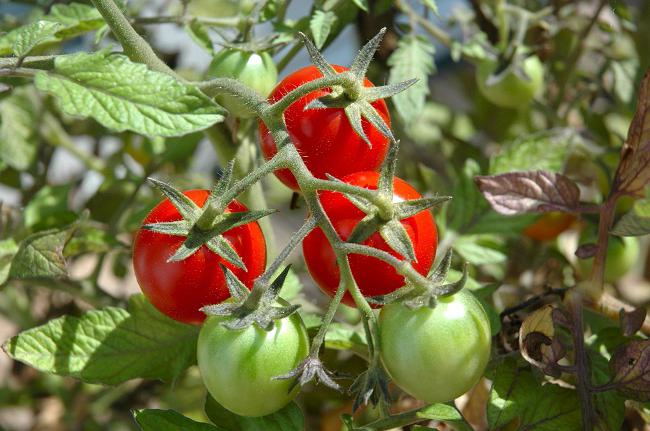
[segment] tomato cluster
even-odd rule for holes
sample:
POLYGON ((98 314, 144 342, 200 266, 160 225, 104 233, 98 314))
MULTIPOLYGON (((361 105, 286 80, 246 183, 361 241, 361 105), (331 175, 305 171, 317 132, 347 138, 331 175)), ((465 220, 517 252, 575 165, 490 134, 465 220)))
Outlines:
MULTIPOLYGON (((226 280, 226 268, 249 289, 266 268, 266 253, 264 236, 257 222, 252 221, 225 231, 222 235, 242 260, 243 267, 236 266, 204 244, 182 261, 167 261, 187 239, 143 228, 136 233, 133 260, 137 279, 143 292, 155 307, 168 316, 182 322, 202 325, 198 341, 197 359, 206 387, 214 399, 232 412, 246 416, 261 416, 277 411, 295 397, 297 390, 291 380, 273 379, 295 369, 309 354, 309 341, 304 324, 298 314, 279 320, 269 329, 253 325, 237 330, 227 328, 230 317, 212 316, 206 320, 200 308, 231 299, 226 280)), ((468 390, 481 376, 490 354, 490 328, 485 312, 472 294, 463 292, 442 299, 434 308, 424 307, 413 311, 398 303, 386 305, 380 313, 380 338, 383 365, 397 384, 410 394, 429 402, 448 401, 468 390)), ((350 185, 376 191, 381 178, 377 171, 385 160, 389 139, 364 119, 362 125, 369 143, 365 142, 353 129, 343 109, 338 107, 304 110, 308 103, 330 93, 329 88, 312 92, 290 105, 284 113, 284 120, 291 139, 307 167, 316 179, 332 175, 350 185)), ((262 94, 270 93, 267 69, 274 69, 269 56, 228 49, 217 55, 209 70, 209 76, 236 78, 262 94)), ((351 271, 361 293, 367 297, 390 294, 406 284, 405 278, 394 267, 376 257, 351 254, 349 260, 351 271)), ((303 240, 303 254, 310 274, 324 292, 333 297, 339 285, 340 274, 334 250, 322 230, 316 227, 303 240)), ((436 256, 437 232, 433 216, 428 209, 399 220, 413 247, 412 268, 426 277, 436 256)), ((323 191, 317 196, 338 237, 345 241, 366 214, 341 192, 323 191)), ((276 102, 291 90, 322 76, 320 71, 312 66, 297 71, 285 78, 270 94, 269 101, 276 102)), ((187 219, 167 198, 149 213, 143 224, 163 224, 187 219)), ((405 181, 394 177, 392 187, 392 205, 421 198, 420 194, 405 181)), ((364 245, 386 252, 400 260, 406 258, 393 250, 378 231, 363 240, 364 245)), ((265 124, 260 123, 261 148, 265 158, 271 158, 278 150, 265 124)), ((251 114, 245 105, 232 98, 221 97, 218 101, 236 116, 245 117, 251 114)), ((206 190, 191 190, 183 193, 199 207, 205 206, 211 194, 206 190)), ((279 170, 276 176, 293 190, 300 191, 298 182, 289 170, 279 170)), ((386 124, 391 125, 386 103, 380 99, 371 104, 386 124)), ((226 213, 248 211, 243 204, 234 199, 225 209, 226 213)), ((345 305, 356 306, 348 291, 343 298, 345 305)), ((347 68, 333 66, 339 73, 347 68)), ((372 83, 366 79, 364 85, 371 88, 372 83)))

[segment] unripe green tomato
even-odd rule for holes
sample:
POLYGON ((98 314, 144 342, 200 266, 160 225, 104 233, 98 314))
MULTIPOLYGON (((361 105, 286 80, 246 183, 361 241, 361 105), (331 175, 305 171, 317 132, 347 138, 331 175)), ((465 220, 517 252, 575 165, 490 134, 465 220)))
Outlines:
MULTIPOLYGON (((256 91, 262 96, 266 98, 276 85, 277 77, 277 69, 271 56, 266 52, 255 53, 235 49, 225 48, 215 55, 208 69, 207 74, 209 78, 215 78, 222 77, 235 79, 256 91)), ((215 97, 215 100, 227 109, 233 115, 240 118, 251 118, 255 113, 241 101, 231 96, 224 95, 215 97)))
POLYGON ((199 334, 197 350, 197 360, 204 383, 212 397, 225 408, 238 415, 253 417, 268 415, 279 410, 289 403, 299 393, 299 386, 290 391, 292 380, 272 380, 274 377, 288 373, 307 357, 309 349, 309 341, 306 329, 299 314, 295 313, 289 317, 275 321, 274 327, 270 332, 254 325, 242 330, 230 330, 222 325, 226 318, 215 316, 207 318, 199 334))
POLYGON ((379 323, 381 354, 382 361, 387 371, 396 384, 410 395, 428 403, 446 402, 456 398, 469 390, 481 377, 489 360, 491 348, 491 335, 489 319, 480 302, 469 292, 463 290, 451 296, 440 298, 434 308, 424 307, 413 310, 399 303, 387 304, 380 312, 379 323))
POLYGON ((493 73, 497 70, 498 62, 491 60, 485 60, 479 64, 476 74, 476 78, 479 89, 485 98, 496 105, 509 108, 519 108, 528 104, 539 94, 543 87, 544 81, 544 72, 542 63, 537 56, 532 56, 524 59, 522 67, 529 79, 524 79, 517 75, 511 71, 507 74, 498 82, 488 86, 488 80, 493 73))
MULTIPOLYGON (((634 237, 620 237, 610 236, 608 240, 608 246, 605 265, 604 280, 610 283, 614 283, 627 274, 636 262, 639 256, 640 246, 638 238, 634 237)), ((589 278, 592 272, 594 257, 587 259, 579 259, 578 264, 580 273, 583 279, 589 278)), ((596 243, 597 239, 595 235, 582 236, 579 244, 596 243)))

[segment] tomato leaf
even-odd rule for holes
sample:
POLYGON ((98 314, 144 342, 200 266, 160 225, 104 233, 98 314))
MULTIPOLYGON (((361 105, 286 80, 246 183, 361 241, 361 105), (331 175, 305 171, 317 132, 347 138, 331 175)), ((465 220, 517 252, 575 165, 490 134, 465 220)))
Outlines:
POLYGON ((487 415, 489 429, 496 429, 505 426, 514 420, 518 420, 520 429, 557 430, 573 430, 581 428, 580 404, 576 392, 550 383, 543 385, 537 382, 530 371, 520 368, 515 360, 507 359, 498 366, 490 393, 487 415))
POLYGON ((38 131, 34 126, 38 121, 37 97, 33 87, 22 87, 13 90, 11 94, 0 101, 0 159, 10 166, 18 170, 25 170, 31 166, 36 156, 38 141, 38 131))
POLYGON ((645 187, 650 181, 650 71, 648 71, 641 82, 638 94, 636 112, 629 129, 627 138, 621 150, 621 158, 614 181, 613 189, 623 193, 640 195, 645 187))
POLYGON ((80 317, 65 316, 52 320, 41 326, 27 330, 10 339, 3 347, 9 356, 44 372, 77 378, 87 383, 117 384, 127 380, 140 377, 170 381, 178 377, 187 367, 195 362, 198 327, 177 322, 161 314, 141 294, 130 297, 128 309, 109 307, 89 311, 80 317))
POLYGON ((27 228, 37 230, 57 227, 71 223, 76 217, 75 213, 69 209, 68 199, 71 187, 71 185, 61 185, 57 186, 46 186, 40 189, 27 205, 24 211, 24 221, 27 228))
POLYGON ((642 236, 650 233, 650 199, 643 199, 635 202, 632 209, 621 217, 612 230, 611 233, 619 236, 642 236))
POLYGON ((41 71, 36 75, 35 83, 38 88, 55 96, 60 107, 67 114, 93 118, 106 127, 118 131, 131 130, 138 133, 150 136, 177 136, 203 129, 223 119, 224 110, 193 86, 178 81, 166 74, 150 70, 145 65, 132 62, 125 56, 102 51, 94 54, 81 53, 65 57, 57 57, 53 71, 41 71))
POLYGON ((68 228, 46 230, 35 233, 24 239, 20 244, 18 250, 13 258, 9 274, 10 278, 18 279, 39 278, 59 278, 67 275, 66 262, 63 255, 63 249, 74 231, 74 227, 66 227, 68 228))
POLYGON ((578 138, 572 129, 555 129, 524 136, 504 145, 499 153, 490 158, 490 175, 510 172, 540 170, 555 172, 562 172, 570 150, 578 138))
POLYGON ((206 399, 205 408, 205 412, 211 421, 225 431, 300 431, 304 430, 304 418, 301 410, 293 401, 282 409, 270 415, 259 417, 247 417, 239 416, 227 410, 216 401, 212 397, 208 395, 206 399))
POLYGON ((18 249, 18 247, 13 239, 8 239, 0 241, 0 285, 4 284, 4 282, 8 279, 12 261, 13 257, 18 249))
POLYGON ((134 418, 142 431, 175 431, 179 430, 190 431, 224 431, 224 428, 218 427, 205 423, 197 422, 173 410, 144 409, 133 411, 134 418))
POLYGON ((650 400, 650 340, 634 340, 619 347, 613 354, 609 363, 611 372, 613 376, 612 382, 620 385, 616 388, 627 398, 645 402, 650 400))
POLYGON ((400 39, 397 48, 388 59, 388 63, 391 68, 388 83, 392 84, 417 78, 417 82, 408 89, 396 95, 392 98, 400 118, 407 124, 417 119, 422 110, 429 91, 428 78, 435 70, 434 55, 435 49, 429 40, 423 37, 409 35, 400 39))
POLYGON ((327 11, 317 10, 312 16, 309 24, 311 33, 313 37, 316 48, 321 49, 329 36, 333 26, 337 19, 337 16, 331 11, 327 11))
POLYGON ((69 4, 57 4, 52 7, 48 15, 41 16, 39 21, 36 21, 10 31, 0 37, 0 55, 7 55, 13 53, 18 56, 24 56, 32 50, 46 42, 55 41, 62 41, 90 31, 99 29, 105 24, 101 15, 94 7, 79 3, 71 3, 69 4))
POLYGON ((42 43, 53 39, 53 37, 63 26, 61 23, 44 20, 40 20, 31 23, 18 29, 12 45, 12 50, 15 56, 20 57, 26 56, 33 48, 42 43))
POLYGON ((575 211, 579 205, 580 192, 578 186, 570 179, 564 175, 545 171, 531 171, 527 172, 517 172, 501 174, 490 176, 476 176, 475 182, 494 210, 505 215, 513 215, 528 212, 545 212, 557 210, 567 212, 575 211))

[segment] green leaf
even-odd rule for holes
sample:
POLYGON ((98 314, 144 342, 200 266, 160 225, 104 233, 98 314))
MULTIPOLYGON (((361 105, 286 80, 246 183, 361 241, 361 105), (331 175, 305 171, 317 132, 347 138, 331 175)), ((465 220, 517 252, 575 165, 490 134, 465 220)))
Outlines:
POLYGON ((90 5, 78 3, 71 3, 69 4, 57 4, 52 7, 50 13, 45 18, 51 20, 56 21, 64 25, 65 29, 59 32, 58 35, 64 38, 69 38, 77 36, 86 32, 101 28, 104 24, 103 18, 97 9, 90 5))
POLYGON ((214 53, 213 44, 209 34, 208 27, 204 24, 196 19, 192 19, 185 27, 185 29, 189 36, 193 39, 195 43, 203 48, 212 55, 214 53))
POLYGON ((4 284, 8 278, 13 257, 18 249, 17 245, 13 239, 10 238, 0 241, 0 285, 4 284))
POLYGON ((434 57, 435 49, 429 40, 423 37, 408 35, 399 40, 397 49, 392 53, 388 60, 389 67, 391 67, 388 82, 392 84, 416 78, 420 80, 406 90, 394 96, 392 100, 402 120, 408 124, 418 117, 424 106, 426 98, 429 93, 428 77, 435 71, 434 57))
POLYGON ((498 366, 493 384, 487 409, 487 416, 489 429, 495 429, 505 426, 513 420, 518 419, 519 429, 533 429, 541 431, 574 430, 581 429, 581 421, 579 400, 575 390, 566 389, 551 383, 542 384, 537 382, 530 371, 519 367, 515 360, 507 359, 498 366))
POLYGON ((0 159, 13 168, 20 171, 28 169, 34 161, 36 155, 38 142, 38 129, 34 125, 39 123, 36 93, 32 87, 21 87, 13 90, 12 94, 0 101, 0 159))
POLYGON ((92 54, 82 53, 66 57, 57 57, 54 70, 47 72, 43 71, 36 74, 35 85, 41 90, 53 94, 62 110, 69 114, 93 118, 106 127, 118 131, 131 130, 137 133, 152 136, 177 136, 203 129, 223 119, 223 109, 215 104, 195 87, 178 81, 166 74, 149 70, 142 64, 132 62, 124 55, 112 55, 104 51, 92 54))
POLYGON ((52 7, 49 14, 40 17, 40 21, 35 22, 47 22, 52 23, 44 25, 49 29, 42 33, 32 26, 36 23, 31 23, 8 32, 0 37, 0 55, 6 55, 14 53, 17 39, 23 39, 19 47, 27 47, 32 44, 28 51, 46 42, 57 41, 61 41, 78 36, 89 31, 100 29, 105 23, 100 13, 93 7, 85 4, 77 3, 72 3, 68 4, 57 4, 52 7), (56 31, 46 36, 50 31, 49 27, 57 25, 56 31), (32 42, 26 44, 28 40, 32 42))
POLYGON ((611 66, 612 68, 614 79, 614 92, 623 103, 628 104, 632 103, 636 97, 637 80, 636 79, 639 66, 639 60, 636 58, 624 61, 614 61, 611 66))
POLYGON ((367 345, 365 335, 357 329, 338 323, 332 323, 328 328, 325 338, 325 347, 331 349, 353 351, 363 356, 367 355, 367 345))
POLYGON ((466 421, 457 409, 453 406, 442 404, 433 404, 423 408, 418 411, 417 416, 420 418, 440 421, 452 424, 458 431, 470 431, 473 429, 466 421))
POLYGON ((220 427, 225 431, 303 431, 305 428, 303 414, 299 407, 293 402, 289 403, 286 407, 270 415, 259 417, 247 417, 239 416, 227 410, 208 395, 206 399, 205 410, 207 415, 214 424, 220 427))
POLYGON ((66 264, 63 254, 63 249, 72 234, 73 228, 65 228, 63 229, 54 229, 38 232, 31 235, 26 238, 20 243, 19 248, 12 261, 9 276, 16 279, 33 278, 55 278, 62 277, 67 275, 66 264))
POLYGON ((620 236, 642 236, 650 233, 650 199, 643 199, 635 202, 631 210, 624 214, 611 231, 612 234, 620 236))
POLYGON ((325 12, 318 9, 311 18, 309 26, 313 37, 315 46, 319 49, 323 47, 329 36, 333 26, 335 24, 337 17, 335 13, 330 11, 325 12))
POLYGON ((490 159, 490 175, 518 171, 526 171, 543 170, 553 172, 562 172, 576 134, 571 130, 561 129, 524 136, 503 146, 500 152, 490 159))
POLYGON ((61 23, 44 20, 40 20, 31 23, 18 29, 12 45, 12 49, 15 56, 20 57, 26 56, 33 48, 42 43, 53 39, 56 40, 54 36, 63 26, 61 23))
POLYGON ((76 230, 73 237, 67 243, 63 251, 64 258, 75 256, 86 253, 97 253, 108 252, 120 246, 119 242, 116 238, 114 234, 110 233, 103 226, 92 224, 81 224, 76 230))
POLYGON ((498 249, 501 245, 498 242, 496 237, 484 235, 466 235, 458 238, 454 244, 454 249, 466 260, 475 265, 494 264, 503 262, 507 259, 507 255, 503 251, 498 249))
POLYGON ((67 185, 51 186, 46 186, 40 189, 36 195, 32 198, 25 208, 24 213, 24 220, 25 226, 31 229, 38 230, 62 226, 70 223, 75 220, 76 216, 74 212, 70 211, 68 207, 68 198, 71 187, 68 183, 67 185))
POLYGON ((116 384, 135 378, 161 379, 167 381, 175 379, 190 365, 195 363, 196 346, 198 327, 177 322, 161 314, 141 294, 130 297, 128 310, 112 307, 89 311, 80 317, 65 316, 50 321, 44 325, 22 332, 8 341, 3 347, 11 357, 44 372, 75 377, 89 383, 116 384))
POLYGON ((209 424, 194 421, 173 410, 144 409, 134 411, 134 418, 142 431, 176 431, 180 430, 187 431, 223 431, 223 429, 209 424))

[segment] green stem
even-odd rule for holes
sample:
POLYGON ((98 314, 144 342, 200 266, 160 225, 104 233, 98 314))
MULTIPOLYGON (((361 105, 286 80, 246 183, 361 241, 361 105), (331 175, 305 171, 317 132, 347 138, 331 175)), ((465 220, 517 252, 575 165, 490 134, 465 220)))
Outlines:
MULTIPOLYGON (((64 57, 69 55, 50 55, 46 56, 35 56, 25 57, 20 64, 24 67, 28 68, 48 70, 54 68, 54 62, 57 57, 64 57)), ((19 61, 18 57, 12 57, 8 58, 0 58, 0 69, 10 68, 14 68, 18 67, 19 61)))
POLYGON ((256 281, 256 283, 267 285, 269 284, 270 280, 277 272, 282 265, 282 264, 302 241, 318 224, 318 219, 314 217, 309 217, 297 232, 292 235, 290 241, 283 249, 260 277, 256 281))
POLYGON ((389 264, 395 268, 396 272, 403 276, 416 288, 416 292, 421 292, 423 293, 429 289, 429 283, 428 279, 420 274, 408 261, 400 259, 385 251, 361 244, 345 243, 340 247, 343 251, 349 254, 359 254, 376 258, 389 264))
POLYGON ((330 302, 327 310, 321 321, 321 324, 317 333, 313 339, 310 350, 310 355, 313 357, 317 357, 321 347, 324 341, 329 327, 345 293, 348 289, 348 287, 343 279, 341 279, 335 295, 330 302))
POLYGON ((205 81, 198 83, 198 87, 203 93, 212 98, 218 95, 227 95, 237 97, 254 111, 258 117, 264 118, 265 113, 269 106, 268 102, 254 90, 234 79, 230 78, 216 78, 209 81, 205 81))
POLYGON ((177 77, 176 73, 159 58, 157 56, 151 47, 135 30, 131 25, 129 21, 113 0, 92 0, 93 4, 103 17, 115 36, 122 46, 125 54, 133 61, 145 64, 151 69, 177 77))
POLYGON ((13 77, 32 78, 37 74, 37 70, 27 68, 19 67, 15 67, 17 68, 0 69, 0 77, 13 77))
POLYGON ((280 117, 285 110, 293 103, 311 92, 336 85, 348 86, 353 85, 354 78, 345 73, 336 74, 336 75, 324 77, 308 82, 287 93, 279 100, 266 109, 266 112, 263 113, 262 118, 275 118, 280 117))

